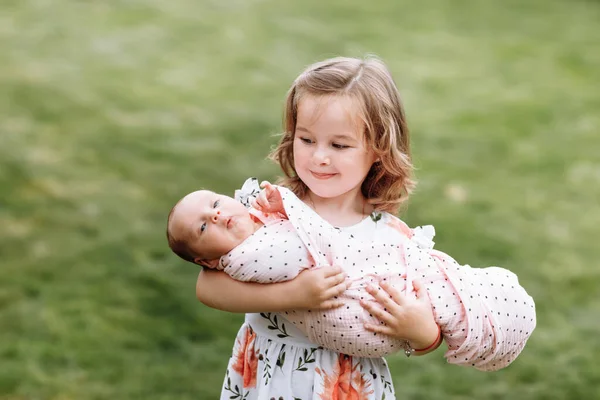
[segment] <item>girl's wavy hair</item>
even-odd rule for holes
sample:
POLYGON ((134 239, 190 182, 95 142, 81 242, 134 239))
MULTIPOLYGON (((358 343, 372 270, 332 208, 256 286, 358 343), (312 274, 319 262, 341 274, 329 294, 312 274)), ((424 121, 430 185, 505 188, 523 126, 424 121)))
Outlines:
POLYGON ((363 123, 366 145, 371 147, 379 161, 373 164, 361 186, 362 193, 375 210, 397 213, 402 203, 407 200, 415 185, 412 175, 413 166, 411 161, 409 135, 404 111, 396 85, 388 69, 382 61, 373 57, 363 59, 338 57, 316 63, 308 67, 294 82, 287 95, 284 117, 284 129, 279 144, 274 148, 269 157, 280 165, 285 175, 278 183, 288 187, 300 198, 307 196, 308 188, 298 177, 294 167, 293 146, 299 104, 304 96, 348 96, 357 105, 360 119, 363 123))

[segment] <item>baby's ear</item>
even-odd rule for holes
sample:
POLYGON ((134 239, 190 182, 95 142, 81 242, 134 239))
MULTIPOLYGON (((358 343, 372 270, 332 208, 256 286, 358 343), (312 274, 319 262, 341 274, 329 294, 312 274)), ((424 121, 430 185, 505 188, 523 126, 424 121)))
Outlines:
POLYGON ((218 267, 219 259, 211 260, 201 259, 200 257, 196 257, 195 259, 194 257, 194 262, 199 265, 212 269, 216 269, 218 267))

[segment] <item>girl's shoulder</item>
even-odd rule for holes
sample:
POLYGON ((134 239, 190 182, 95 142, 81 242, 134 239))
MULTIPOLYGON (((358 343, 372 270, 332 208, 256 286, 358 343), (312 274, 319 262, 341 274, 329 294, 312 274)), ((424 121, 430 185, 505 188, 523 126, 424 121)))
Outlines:
POLYGON ((381 240, 386 237, 391 236, 396 240, 400 237, 410 238, 412 236, 410 227, 401 220, 388 212, 378 211, 374 211, 366 217, 359 223, 350 227, 343 228, 342 230, 352 234, 372 240, 381 240))
POLYGON ((387 212, 383 211, 374 211, 370 216, 371 220, 377 223, 381 221, 386 228, 397 232, 406 237, 411 238, 412 236, 412 229, 403 221, 398 217, 387 212))
POLYGON ((376 211, 371 214, 371 219, 377 223, 381 223, 380 229, 387 234, 399 235, 404 238, 408 239, 420 248, 432 249, 435 243, 433 239, 435 235, 435 228, 431 225, 418 226, 414 228, 410 228, 405 222, 398 217, 387 212, 380 212, 376 211))

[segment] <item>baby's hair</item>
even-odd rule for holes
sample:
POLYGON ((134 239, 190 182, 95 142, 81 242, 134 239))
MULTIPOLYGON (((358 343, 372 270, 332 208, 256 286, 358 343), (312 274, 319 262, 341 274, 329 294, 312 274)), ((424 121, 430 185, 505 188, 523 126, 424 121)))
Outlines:
POLYGON ((308 67, 294 82, 287 95, 284 117, 284 130, 279 143, 269 157, 280 165, 285 175, 278 183, 288 187, 300 198, 304 198, 309 190, 298 176, 294 168, 293 145, 299 104, 304 96, 349 96, 359 108, 359 116, 363 123, 366 145, 371 147, 379 160, 373 164, 361 187, 362 193, 375 210, 397 213, 401 204, 407 200, 415 185, 412 175, 413 166, 411 161, 409 135, 404 113, 397 87, 386 65, 380 60, 372 56, 364 59, 337 57, 316 63, 308 67))
POLYGON ((169 246, 172 251, 178 256, 184 260, 192 263, 196 264, 194 260, 197 257, 189 246, 188 241, 180 238, 176 238, 171 231, 171 223, 173 215, 177 207, 182 200, 179 200, 171 210, 168 215, 167 224, 166 234, 169 246))

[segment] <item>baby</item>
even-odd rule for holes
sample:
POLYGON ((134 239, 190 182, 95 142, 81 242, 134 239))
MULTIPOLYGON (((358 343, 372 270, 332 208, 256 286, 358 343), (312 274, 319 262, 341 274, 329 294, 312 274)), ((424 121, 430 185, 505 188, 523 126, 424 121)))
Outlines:
MULTIPOLYGON (((169 214, 167 232, 170 248, 182 258, 205 267, 222 270, 237 280, 264 283, 280 282, 295 278, 302 270, 320 265, 344 265, 340 257, 340 232, 322 219, 287 189, 265 183, 264 191, 256 199, 255 206, 273 211, 268 213, 260 212, 254 207, 247 208, 238 200, 206 190, 192 192, 179 201, 169 214)), ((404 348, 404 341, 389 337, 383 338, 363 329, 364 322, 377 323, 359 304, 359 299, 371 297, 364 289, 368 283, 378 281, 378 274, 383 278, 397 277, 404 284, 405 280, 399 272, 391 274, 392 266, 398 258, 398 251, 390 246, 386 251, 388 262, 387 268, 367 274, 348 267, 344 268, 353 283, 340 298, 345 300, 345 307, 313 313, 309 311, 291 311, 285 317, 303 330, 313 342, 346 354, 373 357, 390 354, 404 348)), ((372 255, 372 261, 376 261, 377 255, 372 254, 376 247, 356 250, 372 255)), ((352 243, 352 248, 363 247, 356 243, 352 243)))
POLYGON ((490 357, 505 358, 502 341, 495 342, 497 327, 503 324, 503 315, 494 311, 502 309, 501 301, 508 301, 504 287, 519 287, 516 275, 497 267, 477 269, 459 265, 446 254, 432 250, 433 243, 423 227, 412 230, 399 219, 387 213, 374 213, 355 226, 341 229, 333 227, 287 189, 266 183, 264 191, 257 196, 259 190, 255 179, 249 191, 248 180, 237 199, 250 203, 255 198, 254 207, 247 208, 238 200, 206 190, 190 193, 177 203, 169 215, 167 232, 170 248, 183 259, 210 268, 222 270, 236 280, 269 283, 293 279, 305 268, 327 265, 341 265, 352 285, 339 297, 345 302, 343 307, 324 311, 291 311, 286 313, 286 318, 304 332, 310 341, 341 353, 365 357, 381 357, 407 348, 407 343, 399 339, 375 334, 364 329, 364 323, 380 323, 360 306, 360 300, 372 299, 365 289, 370 283, 385 280, 392 286, 410 296, 415 296, 406 283, 418 278, 428 291, 436 321, 441 328, 449 348, 446 357, 450 362, 458 363, 476 348, 490 348, 490 357), (353 231, 368 223, 377 225, 374 236, 367 241, 354 238, 353 231), (488 295, 485 299, 476 291, 485 285, 488 295), (261 212, 257 208, 270 211, 261 212))

